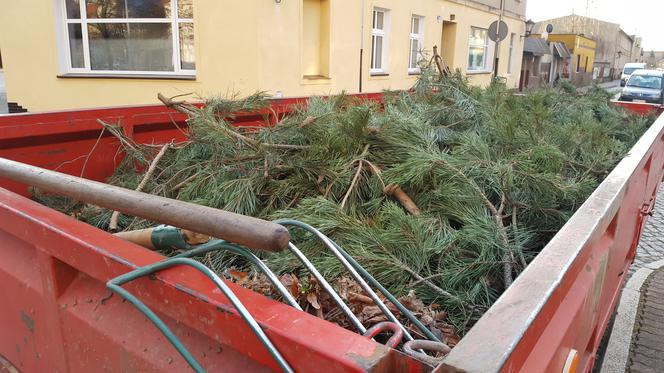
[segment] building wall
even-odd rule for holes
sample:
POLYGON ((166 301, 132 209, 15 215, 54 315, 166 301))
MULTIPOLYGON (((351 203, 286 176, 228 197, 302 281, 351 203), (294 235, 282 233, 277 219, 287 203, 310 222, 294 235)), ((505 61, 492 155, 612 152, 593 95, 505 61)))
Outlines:
MULTIPOLYGON (((455 31, 454 46, 451 53, 447 50, 448 55, 445 61, 452 69, 459 69, 465 73, 468 65, 469 36, 471 27, 477 27, 488 28, 489 24, 497 19, 495 13, 479 12, 474 8, 454 3, 447 3, 443 10, 443 20, 454 18, 455 31)), ((525 24, 520 20, 507 17, 503 20, 508 24, 508 36, 499 46, 499 76, 505 77, 508 87, 518 88, 519 74, 521 67, 521 59, 523 48, 523 40, 520 36, 525 33, 525 24), (515 34, 512 57, 512 69, 511 73, 506 72, 508 67, 510 34, 515 34)), ((491 58, 488 59, 487 72, 467 72, 473 84, 486 85, 490 83, 494 66, 495 46, 494 42, 489 42, 489 54, 491 58)), ((443 50, 446 50, 444 41, 440 41, 443 50)))
MULTIPOLYGON (((360 48, 363 41, 362 92, 378 92, 385 89, 407 89, 415 83, 417 76, 408 74, 409 29, 412 15, 424 16, 424 50, 431 51, 434 45, 441 45, 444 25, 456 25, 452 38, 453 53, 442 44, 442 54, 451 57, 451 67, 466 71, 470 26, 486 27, 499 16, 474 0, 441 0, 322 0, 320 6, 304 7, 306 0, 266 1, 194 0, 196 75, 194 80, 127 78, 58 77, 63 74, 58 57, 63 53, 57 42, 57 36, 61 31, 57 14, 61 0, 23 0, 7 3, 0 14, 0 43, 3 53, 8 98, 34 111, 106 106, 156 103, 157 92, 169 96, 192 92, 201 96, 232 93, 247 94, 260 90, 274 94, 278 92, 285 97, 360 91, 360 48), (371 23, 373 6, 390 9, 389 76, 370 76, 371 23), (303 23, 305 14, 319 16, 319 23, 312 25, 303 23), (319 29, 313 37, 302 30, 319 29), (29 14, 30 22, 24 21, 29 14)), ((500 49, 500 75, 506 77, 508 86, 517 87, 523 44, 522 37, 525 27, 522 17, 505 17, 511 32, 517 35, 512 59, 512 74, 507 74, 507 65, 509 36, 500 49)), ((487 72, 469 75, 474 84, 489 84, 492 74, 487 72)))
MULTIPOLYGON (((501 0, 450 0, 448 1, 467 6, 472 6, 483 10, 496 11, 501 8, 500 7, 501 0)), ((507 15, 519 18, 525 16, 526 8, 526 0, 504 0, 504 9, 507 15)))

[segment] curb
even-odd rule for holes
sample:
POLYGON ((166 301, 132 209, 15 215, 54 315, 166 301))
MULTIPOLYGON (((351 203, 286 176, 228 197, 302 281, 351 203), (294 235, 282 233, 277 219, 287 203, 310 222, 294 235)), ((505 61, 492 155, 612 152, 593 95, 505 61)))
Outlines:
POLYGON ((617 310, 615 319, 600 371, 600 373, 625 373, 629 356, 635 322, 641 296, 641 288, 647 278, 655 271, 664 267, 664 260, 660 260, 648 264, 636 271, 628 281, 623 289, 617 310))

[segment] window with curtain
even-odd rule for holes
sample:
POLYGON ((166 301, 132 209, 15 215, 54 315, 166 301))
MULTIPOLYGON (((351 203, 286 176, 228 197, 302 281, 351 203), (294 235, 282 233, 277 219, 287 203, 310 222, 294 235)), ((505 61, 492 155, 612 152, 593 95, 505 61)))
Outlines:
POLYGON ((372 38, 371 61, 371 73, 385 73, 387 69, 387 43, 388 33, 387 29, 388 23, 388 11, 383 9, 374 9, 372 23, 372 38))
POLYGON ((467 71, 487 71, 488 38, 488 33, 486 29, 471 27, 470 39, 469 41, 468 64, 467 71))
POLYGON ((154 74, 193 75, 195 71, 193 0, 64 0, 64 10, 68 71, 76 73, 113 74, 154 74))
POLYGON ((413 16, 411 20, 410 39, 409 62, 409 66, 408 70, 412 73, 416 73, 420 72, 419 62, 422 58, 422 52, 424 45, 423 41, 424 39, 424 33, 423 29, 424 25, 424 18, 420 16, 413 16))

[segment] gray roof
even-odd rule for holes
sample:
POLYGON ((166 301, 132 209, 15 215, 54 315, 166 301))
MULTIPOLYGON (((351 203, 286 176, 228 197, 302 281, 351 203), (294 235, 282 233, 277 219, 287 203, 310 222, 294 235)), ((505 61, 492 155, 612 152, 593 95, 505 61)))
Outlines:
POLYGON ((551 54, 549 47, 547 43, 544 39, 538 38, 533 38, 527 37, 529 38, 525 38, 524 53, 528 53, 532 54, 536 56, 549 55, 551 54))
POLYGON ((571 57, 571 53, 567 47, 564 43, 557 42, 553 42, 551 43, 554 47, 554 54, 562 58, 567 58, 571 57))

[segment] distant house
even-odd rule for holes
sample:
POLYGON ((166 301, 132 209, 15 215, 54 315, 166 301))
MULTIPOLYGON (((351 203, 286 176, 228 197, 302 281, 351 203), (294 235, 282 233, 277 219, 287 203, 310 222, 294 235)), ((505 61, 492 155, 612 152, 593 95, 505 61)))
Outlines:
POLYGON ((547 43, 544 39, 533 37, 529 37, 525 39, 524 44, 522 67, 520 76, 519 89, 520 90, 531 88, 538 88, 548 81, 548 71, 541 70, 542 58, 552 55, 547 43))
POLYGON ((592 78, 599 80, 607 80, 618 79, 625 64, 629 62, 642 62, 642 54, 641 39, 634 35, 627 34, 618 24, 578 15, 571 15, 537 22, 533 29, 533 33, 544 33, 547 24, 553 25, 553 33, 558 34, 566 34, 583 36, 593 40, 597 44, 594 53, 595 57, 591 65, 592 78))
POLYGON ((571 59, 572 53, 563 42, 549 42, 535 35, 525 39, 521 76, 519 86, 519 90, 538 88, 553 84, 560 79, 572 79, 571 64, 571 59))
POLYGON ((647 63, 649 68, 664 68, 664 51, 646 51, 644 53, 643 62, 647 63))
POLYGON ((571 54, 571 59, 569 67, 569 78, 576 86, 585 86, 591 84, 593 77, 593 68, 595 59, 596 43, 595 41, 583 35, 563 34, 550 34, 547 39, 551 42, 556 42, 564 44, 571 54))

